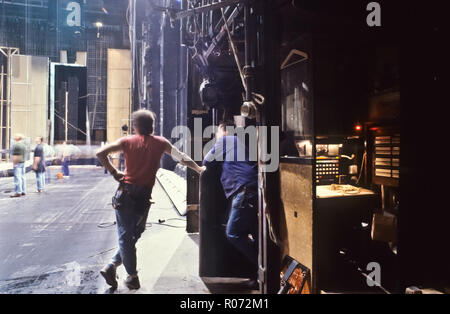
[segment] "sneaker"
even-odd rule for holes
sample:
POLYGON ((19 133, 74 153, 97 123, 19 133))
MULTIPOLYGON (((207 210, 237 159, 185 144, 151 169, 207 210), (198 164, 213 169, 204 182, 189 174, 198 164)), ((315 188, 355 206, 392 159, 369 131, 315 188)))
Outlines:
POLYGON ((139 279, 137 275, 129 275, 124 282, 127 287, 131 290, 136 290, 140 288, 140 284, 139 279))
POLYGON ((116 271, 116 267, 112 264, 107 264, 100 272, 100 273, 104 278, 107 284, 115 288, 118 286, 116 271))
POLYGON ((27 194, 23 192, 21 195, 24 196, 27 194))

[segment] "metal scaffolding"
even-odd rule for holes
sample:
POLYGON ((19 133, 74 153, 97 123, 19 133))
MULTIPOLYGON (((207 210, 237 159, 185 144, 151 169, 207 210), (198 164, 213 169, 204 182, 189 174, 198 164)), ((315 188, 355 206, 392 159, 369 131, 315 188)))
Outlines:
POLYGON ((0 102, 0 141, 2 150, 2 154, 0 154, 1 159, 3 159, 3 151, 6 150, 6 160, 9 161, 9 156, 8 152, 10 148, 10 144, 11 134, 10 135, 11 123, 11 57, 14 55, 18 55, 20 52, 19 48, 11 47, 0 47, 0 51, 6 58, 6 73, 2 64, 1 71, 0 102), (6 99, 5 96, 4 85, 5 82, 4 77, 6 77, 6 99), (4 116, 5 106, 6 108, 6 122, 4 126, 4 116), (2 144, 5 139, 5 145, 2 144))

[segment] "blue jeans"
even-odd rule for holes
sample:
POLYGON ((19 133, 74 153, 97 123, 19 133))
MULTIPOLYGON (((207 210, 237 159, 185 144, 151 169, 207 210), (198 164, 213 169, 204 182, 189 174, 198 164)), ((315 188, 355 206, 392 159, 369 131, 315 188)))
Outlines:
POLYGON ((150 204, 149 197, 140 199, 132 198, 126 199, 115 211, 118 231, 119 245, 119 249, 111 261, 117 266, 123 264, 128 274, 133 275, 137 274, 137 268, 136 249, 135 244, 145 230, 150 204))
POLYGON ((37 189, 40 191, 44 189, 45 187, 45 172, 36 172, 37 189))
POLYGON ((69 159, 65 159, 62 163, 62 171, 64 176, 69 176, 69 165, 70 161, 69 159))
POLYGON ((15 165, 14 166, 14 177, 15 189, 15 193, 19 194, 26 193, 26 179, 25 174, 26 176, 26 171, 24 163, 19 163, 15 165))
POLYGON ((241 190, 229 199, 227 203, 229 214, 226 229, 226 235, 231 244, 242 253, 254 264, 257 270, 258 260, 258 196, 256 191, 249 191, 241 190), (253 240, 249 238, 249 234, 252 235, 253 240))

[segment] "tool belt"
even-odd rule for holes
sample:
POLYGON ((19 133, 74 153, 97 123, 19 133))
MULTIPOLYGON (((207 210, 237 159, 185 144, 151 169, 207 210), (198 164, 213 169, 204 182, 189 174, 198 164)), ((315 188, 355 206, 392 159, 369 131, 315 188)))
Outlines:
POLYGON ((112 199, 112 207, 119 210, 125 205, 128 207, 138 207, 135 205, 141 205, 144 207, 150 205, 150 195, 151 193, 148 187, 131 184, 123 182, 120 182, 118 187, 112 199))

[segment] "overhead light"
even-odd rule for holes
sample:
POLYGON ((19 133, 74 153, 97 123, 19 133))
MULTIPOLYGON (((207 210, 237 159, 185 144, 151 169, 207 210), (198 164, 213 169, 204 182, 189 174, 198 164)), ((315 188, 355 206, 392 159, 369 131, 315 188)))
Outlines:
POLYGON ((103 23, 99 21, 98 20, 95 24, 97 28, 97 38, 100 38, 100 29, 103 25, 103 23))
POLYGON ((102 11, 106 14, 108 14, 108 11, 103 7, 102 6, 102 11))

